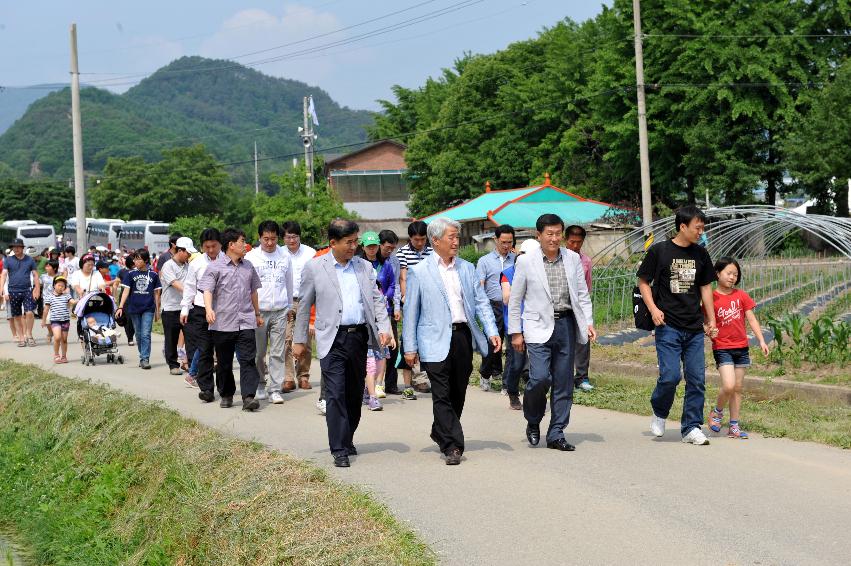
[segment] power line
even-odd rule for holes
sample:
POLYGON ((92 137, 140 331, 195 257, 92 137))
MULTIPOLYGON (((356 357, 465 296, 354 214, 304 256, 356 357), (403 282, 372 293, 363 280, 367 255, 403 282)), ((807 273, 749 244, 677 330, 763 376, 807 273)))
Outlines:
POLYGON ((205 65, 180 69, 161 69, 152 73, 146 73, 130 74, 113 79, 105 79, 88 81, 89 84, 98 84, 104 86, 122 86, 127 82, 114 82, 137 77, 147 76, 154 73, 162 73, 163 75, 221 71, 245 67, 252 67, 284 60, 307 54, 323 51, 331 48, 349 44, 402 29, 449 14, 474 5, 482 3, 487 0, 464 0, 444 8, 367 32, 348 38, 264 59, 242 63, 236 63, 213 67, 205 65))
POLYGON ((649 34, 643 34, 643 38, 686 38, 690 39, 699 38, 726 38, 730 39, 737 38, 751 38, 755 39, 784 37, 793 38, 832 38, 851 39, 851 34, 655 34, 651 33, 649 34))

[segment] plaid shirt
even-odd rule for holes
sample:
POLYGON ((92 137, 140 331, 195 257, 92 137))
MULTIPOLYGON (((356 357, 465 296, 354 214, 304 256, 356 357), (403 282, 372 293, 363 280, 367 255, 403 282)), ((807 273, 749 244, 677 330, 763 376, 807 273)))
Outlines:
POLYGON ((553 307, 556 312, 571 309, 568 281, 561 252, 555 260, 551 261, 543 254, 544 267, 551 295, 553 299, 553 307))

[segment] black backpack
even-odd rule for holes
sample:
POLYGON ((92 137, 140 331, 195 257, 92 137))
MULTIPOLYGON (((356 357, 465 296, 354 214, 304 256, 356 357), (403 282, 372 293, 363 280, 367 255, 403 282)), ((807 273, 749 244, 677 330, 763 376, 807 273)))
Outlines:
POLYGON ((635 326, 636 328, 644 330, 651 331, 655 329, 655 325, 652 319, 650 312, 645 303, 638 287, 637 286, 633 288, 633 310, 635 326))

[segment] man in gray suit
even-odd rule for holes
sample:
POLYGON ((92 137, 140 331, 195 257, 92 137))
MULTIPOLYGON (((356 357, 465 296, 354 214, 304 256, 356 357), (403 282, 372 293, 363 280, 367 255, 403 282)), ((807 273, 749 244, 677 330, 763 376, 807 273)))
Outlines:
POLYGON ((529 376, 523 401, 524 416, 527 421, 526 436, 532 447, 540 442, 540 423, 545 413, 547 394, 551 388, 551 419, 546 438, 548 448, 571 452, 576 448, 565 440, 564 429, 569 421, 574 385, 574 359, 576 343, 585 343, 596 338, 593 322, 592 307, 583 268, 578 254, 561 246, 565 224, 558 215, 544 214, 535 222, 541 250, 534 250, 517 259, 508 308, 508 332, 512 337, 512 347, 519 352, 527 350, 529 362, 529 376))
POLYGON ((328 233, 331 252, 307 262, 302 273, 300 295, 293 338, 293 355, 299 359, 307 355, 308 330, 312 305, 316 307, 315 330, 318 357, 326 389, 326 419, 330 448, 336 467, 350 467, 349 456, 358 454, 352 440, 359 423, 366 371, 366 356, 368 347, 378 351, 379 346, 393 345, 391 329, 384 297, 377 285, 375 271, 369 262, 354 256, 357 247, 359 227, 355 222, 337 218, 329 224, 328 233))

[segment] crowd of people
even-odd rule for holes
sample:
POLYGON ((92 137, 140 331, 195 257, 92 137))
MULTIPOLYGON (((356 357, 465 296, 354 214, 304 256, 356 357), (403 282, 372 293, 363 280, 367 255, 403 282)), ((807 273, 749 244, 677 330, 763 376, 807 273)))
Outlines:
MULTIPOLYGON (((4 261, 0 283, 12 334, 19 347, 35 346, 34 320, 40 317, 57 364, 67 363, 68 337, 77 302, 97 292, 115 299, 114 318, 138 352, 139 368, 151 370, 151 332, 156 321, 162 321, 164 365, 188 387, 197 388, 200 401, 231 408, 237 391, 233 363, 237 358, 242 411, 257 411, 262 400, 277 406, 295 389, 311 389, 310 368, 315 352, 321 371, 317 408, 326 418, 330 451, 337 467, 349 467, 362 410, 381 411, 387 394, 414 401, 419 393, 431 392, 434 418, 430 434, 449 466, 460 464, 465 449, 461 422, 475 351, 481 355, 479 387, 488 392, 499 379, 510 409, 523 411, 529 445, 539 445, 548 398, 551 416, 544 438, 547 448, 568 452, 576 449, 565 437, 575 390, 593 391, 589 378, 590 343, 596 339, 591 299, 592 261, 581 251, 587 233, 580 225, 567 226, 556 214, 543 214, 536 222, 537 237, 518 244, 512 226, 497 226, 492 249, 474 265, 459 257, 460 224, 444 217, 410 223, 404 246, 392 230, 362 232, 353 220, 335 219, 328 227, 327 244, 318 251, 302 242, 299 223, 264 220, 251 237, 237 229, 205 228, 198 241, 173 233, 167 250, 153 259, 145 248, 124 254, 93 247, 78 259, 74 247, 46 250, 36 259, 24 253, 23 241, 14 240, 4 261)), ((661 437, 684 368, 686 386, 681 431, 683 441, 700 446, 710 442, 702 431, 705 388, 704 335, 709 336, 722 380, 721 393, 709 416, 709 429, 719 433, 729 403, 729 437, 748 438, 738 421, 744 372, 750 363, 745 321, 749 323, 763 351, 768 351, 754 312, 755 302, 738 287, 742 271, 734 258, 721 258, 715 265, 700 242, 706 218, 698 208, 691 206, 676 211, 677 236, 651 246, 637 272, 639 291, 653 321, 660 375, 651 399, 651 433, 661 437)))

